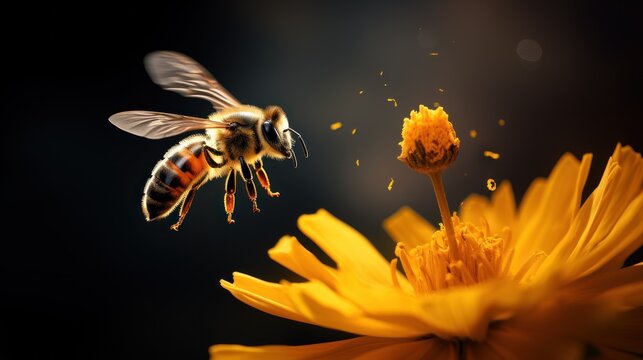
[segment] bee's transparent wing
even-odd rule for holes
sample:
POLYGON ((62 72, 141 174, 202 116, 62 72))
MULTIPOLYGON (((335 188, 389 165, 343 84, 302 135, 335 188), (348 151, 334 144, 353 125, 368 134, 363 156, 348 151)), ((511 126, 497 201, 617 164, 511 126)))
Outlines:
POLYGON ((229 124, 208 119, 187 116, 167 113, 148 111, 127 111, 114 114, 108 120, 117 127, 132 134, 151 139, 159 139, 173 136, 190 131, 212 128, 229 128, 229 124))
POLYGON ((179 53, 167 51, 152 52, 146 56, 144 61, 146 69, 152 80, 164 89, 176 92, 187 97, 192 97, 201 98, 209 101, 217 111, 230 107, 236 107, 241 103, 233 96, 204 68, 194 60, 187 56, 179 53))

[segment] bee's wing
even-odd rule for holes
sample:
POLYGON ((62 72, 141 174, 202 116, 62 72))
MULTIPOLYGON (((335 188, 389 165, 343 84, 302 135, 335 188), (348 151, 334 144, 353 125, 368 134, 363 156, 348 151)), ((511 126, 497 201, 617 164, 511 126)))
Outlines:
POLYGON ((209 101, 217 111, 230 107, 236 107, 241 103, 233 96, 204 68, 194 60, 189 57, 179 53, 167 51, 152 52, 146 56, 144 61, 146 69, 152 80, 164 89, 176 92, 187 97, 192 97, 201 98, 209 101))
POLYGON ((114 114, 108 120, 117 127, 132 134, 151 139, 158 139, 172 136, 189 131, 206 129, 211 128, 229 128, 230 124, 212 120, 175 114, 147 111, 127 111, 114 114))

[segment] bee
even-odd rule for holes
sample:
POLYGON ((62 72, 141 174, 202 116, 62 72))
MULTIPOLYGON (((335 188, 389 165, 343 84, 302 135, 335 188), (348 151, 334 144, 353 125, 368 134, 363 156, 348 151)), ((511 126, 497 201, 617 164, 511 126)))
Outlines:
POLYGON ((222 86, 206 69, 188 56, 176 52, 160 51, 148 54, 144 60, 145 67, 153 82, 164 89, 176 92, 184 96, 208 100, 216 110, 206 118, 196 117, 151 111, 127 111, 112 115, 108 120, 117 127, 132 134, 151 139, 165 138, 196 130, 206 130, 204 133, 189 136, 170 149, 152 170, 151 176, 145 186, 142 201, 142 210, 147 221, 165 218, 179 206, 179 220, 169 228, 177 231, 184 220, 198 190, 210 180, 226 175, 224 205, 228 223, 233 224, 237 173, 241 174, 254 213, 258 213, 257 193, 253 177, 253 171, 270 197, 278 197, 281 193, 272 191, 270 182, 262 162, 264 156, 276 159, 292 159, 294 167, 297 168, 297 159, 293 147, 293 135, 301 144, 304 156, 308 158, 308 150, 301 135, 290 127, 285 112, 279 106, 269 106, 264 109, 250 105, 243 105, 222 86))

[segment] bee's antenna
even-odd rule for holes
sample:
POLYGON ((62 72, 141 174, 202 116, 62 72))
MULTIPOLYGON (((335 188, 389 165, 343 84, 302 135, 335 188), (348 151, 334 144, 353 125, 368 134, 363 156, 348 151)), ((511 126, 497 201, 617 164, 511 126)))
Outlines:
POLYGON ((299 167, 298 166, 298 163, 295 152, 293 151, 290 152, 291 155, 294 167, 295 168, 299 167))
POLYGON ((292 159, 292 164, 295 168, 296 170, 297 166, 297 156, 294 151, 290 150, 289 152, 288 150, 288 159, 292 159))
POLYGON ((290 131, 297 136, 299 140, 301 143, 305 158, 308 158, 309 155, 307 147, 302 137, 298 132, 291 128, 290 128, 283 130, 285 131, 290 131))

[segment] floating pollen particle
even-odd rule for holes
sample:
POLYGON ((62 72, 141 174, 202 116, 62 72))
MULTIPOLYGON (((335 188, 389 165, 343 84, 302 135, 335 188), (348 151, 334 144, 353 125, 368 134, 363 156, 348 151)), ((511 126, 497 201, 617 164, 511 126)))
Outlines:
POLYGON ((388 103, 389 102, 392 102, 395 108, 396 107, 398 106, 396 99, 392 98, 387 98, 388 103))
POLYGON ((433 56, 438 56, 439 54, 439 52, 432 52, 428 55, 433 56))
POLYGON ((498 125, 500 126, 504 126, 506 125, 506 121, 503 119, 499 119, 498 121, 498 125))
POLYGON ((477 132, 475 129, 472 129, 471 131, 470 129, 469 136, 474 139, 477 138, 478 133, 477 132))
POLYGON ((483 154, 485 156, 493 159, 496 160, 500 158, 500 155, 501 154, 490 151, 484 151, 483 154))
POLYGON ((355 129, 354 127, 351 132, 352 135, 355 135, 357 131, 356 127, 355 129))
POLYGON ((379 73, 379 76, 383 76, 384 71, 382 69, 379 73))
POLYGON ((359 167, 360 165, 360 161, 358 158, 356 161, 356 166, 359 167))
POLYGON ((392 190, 394 184, 394 180, 395 179, 391 178, 387 188, 389 192, 392 190))
POLYGON ((443 93, 444 91, 444 89, 440 88, 436 89, 439 91, 437 92, 443 93))
POLYGON ((361 95, 364 93, 364 90, 359 90, 358 94, 361 95))
POLYGON ((342 127, 342 123, 340 122, 335 122, 330 125, 330 129, 334 131, 340 129, 342 127))
POLYGON ((490 178, 487 181, 487 188, 491 191, 495 191, 496 189, 496 181, 494 179, 490 178))

